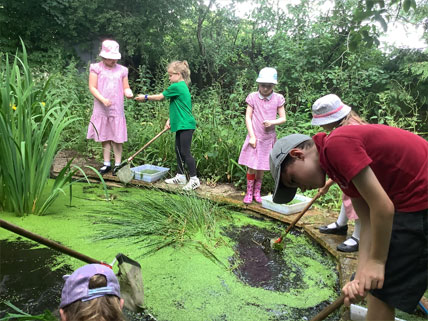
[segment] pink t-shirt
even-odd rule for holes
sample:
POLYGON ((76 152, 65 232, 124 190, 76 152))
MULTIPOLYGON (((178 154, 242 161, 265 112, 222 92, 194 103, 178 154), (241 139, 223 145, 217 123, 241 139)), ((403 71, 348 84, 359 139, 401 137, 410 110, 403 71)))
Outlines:
POLYGON ((351 180, 365 167, 370 166, 382 186, 392 201, 397 211, 406 212, 411 212, 428 209, 428 142, 419 136, 401 129, 382 125, 365 125, 363 126, 344 126, 336 129, 328 136, 324 133, 319 133, 313 137, 320 156, 320 164, 330 178, 337 182, 344 193, 353 198, 361 197, 351 180))

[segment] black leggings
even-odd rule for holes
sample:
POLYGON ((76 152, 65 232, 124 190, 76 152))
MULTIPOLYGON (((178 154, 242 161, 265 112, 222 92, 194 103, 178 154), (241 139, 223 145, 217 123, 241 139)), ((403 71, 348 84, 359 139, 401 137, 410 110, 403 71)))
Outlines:
POLYGON ((190 129, 188 130, 180 130, 176 132, 175 149, 177 159, 178 169, 178 174, 184 174, 183 161, 187 166, 189 173, 190 177, 196 176, 196 166, 195 161, 190 151, 191 145, 192 137, 194 130, 190 129))

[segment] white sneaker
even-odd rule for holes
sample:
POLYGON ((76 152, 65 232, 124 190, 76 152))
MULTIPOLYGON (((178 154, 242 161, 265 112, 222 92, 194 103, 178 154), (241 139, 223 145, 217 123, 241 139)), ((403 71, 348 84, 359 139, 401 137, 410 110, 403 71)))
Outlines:
POLYGON ((186 184, 187 180, 186 181, 186 176, 183 174, 177 174, 175 177, 168 179, 165 180, 165 183, 170 184, 182 185, 186 184))
POLYGON ((200 182, 198 178, 196 177, 192 177, 188 180, 190 181, 183 187, 183 191, 184 190, 188 191, 193 190, 199 187, 200 186, 200 182))

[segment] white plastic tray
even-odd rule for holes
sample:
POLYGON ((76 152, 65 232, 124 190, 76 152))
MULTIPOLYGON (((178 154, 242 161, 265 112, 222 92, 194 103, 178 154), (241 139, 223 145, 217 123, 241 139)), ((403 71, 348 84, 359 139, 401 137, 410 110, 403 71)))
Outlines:
POLYGON ((143 165, 131 168, 131 171, 134 172, 134 179, 140 180, 151 183, 156 181, 160 179, 164 176, 166 175, 170 168, 166 168, 158 166, 147 164, 143 165), (144 173, 140 173, 145 170, 156 170, 157 172, 152 174, 144 173))
MULTIPOLYGON (((350 317, 352 321, 359 321, 366 320, 367 308, 358 305, 352 304, 351 303, 350 310, 350 317)), ((396 317, 395 320, 396 321, 407 321, 396 317)))
POLYGON ((312 199, 302 195, 296 194, 294 198, 294 200, 298 200, 302 202, 289 205, 285 204, 278 204, 273 202, 272 199, 272 195, 263 196, 262 199, 262 207, 287 215, 294 214, 302 211, 305 207, 311 200, 312 199))

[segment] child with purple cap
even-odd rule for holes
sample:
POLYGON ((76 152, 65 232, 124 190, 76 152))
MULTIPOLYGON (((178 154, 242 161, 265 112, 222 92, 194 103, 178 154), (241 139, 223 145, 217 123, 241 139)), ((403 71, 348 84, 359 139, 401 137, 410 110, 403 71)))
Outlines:
POLYGON ((102 174, 109 172, 112 168, 110 160, 111 149, 113 149, 115 160, 115 167, 112 174, 115 175, 116 167, 121 164, 122 152, 122 145, 127 139, 127 132, 126 121, 124 111, 124 96, 128 98, 132 98, 133 94, 129 86, 128 79, 128 68, 116 63, 121 57, 119 50, 119 44, 113 40, 105 40, 102 44, 102 48, 99 55, 103 61, 90 65, 89 84, 89 89, 94 98, 93 112, 91 117, 87 135, 87 139, 92 139, 102 144, 104 165, 98 170, 102 174))
POLYGON ((111 268, 100 264, 88 264, 78 269, 71 274, 64 276, 65 283, 62 291, 60 307, 60 315, 62 321, 79 321, 94 320, 117 321, 125 321, 122 311, 124 301, 121 299, 119 283, 111 268))

